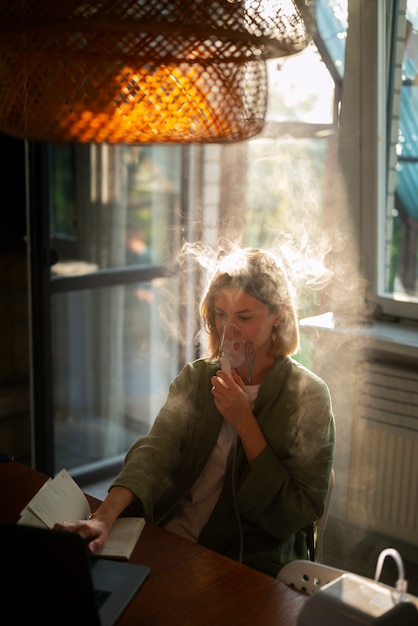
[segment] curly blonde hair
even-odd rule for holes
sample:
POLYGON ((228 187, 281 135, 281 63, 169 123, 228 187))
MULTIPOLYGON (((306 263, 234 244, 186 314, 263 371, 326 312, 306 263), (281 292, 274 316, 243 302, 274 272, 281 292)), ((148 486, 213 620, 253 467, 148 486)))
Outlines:
POLYGON ((214 298, 219 290, 228 287, 238 288, 265 304, 268 308, 270 313, 281 314, 281 320, 278 326, 273 330, 272 341, 269 354, 273 356, 289 356, 295 354, 299 348, 299 333, 296 310, 291 286, 284 267, 276 255, 269 251, 252 248, 244 248, 226 255, 220 261, 212 276, 200 302, 200 312, 208 337, 208 345, 211 359, 219 357, 220 338, 216 329, 214 303, 214 298))

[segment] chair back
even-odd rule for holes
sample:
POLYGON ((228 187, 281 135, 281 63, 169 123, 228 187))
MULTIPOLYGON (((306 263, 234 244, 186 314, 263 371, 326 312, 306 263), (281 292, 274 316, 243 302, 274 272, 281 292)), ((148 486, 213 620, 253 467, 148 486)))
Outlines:
POLYGON ((332 494, 335 483, 335 470, 332 468, 330 476, 329 485, 324 507, 324 511, 320 519, 317 520, 314 524, 315 543, 314 552, 314 561, 319 562, 323 562, 323 546, 324 534, 327 524, 332 494))

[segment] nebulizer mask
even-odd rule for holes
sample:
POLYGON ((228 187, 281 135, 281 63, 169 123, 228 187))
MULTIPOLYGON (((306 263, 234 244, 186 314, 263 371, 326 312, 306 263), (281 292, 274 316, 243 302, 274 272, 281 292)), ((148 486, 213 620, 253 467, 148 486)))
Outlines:
POLYGON ((244 332, 234 324, 226 324, 223 329, 221 338, 220 349, 221 370, 230 374, 233 367, 234 369, 246 364, 247 368, 247 372, 244 381, 248 385, 251 381, 256 353, 256 348, 254 344, 248 340, 244 332))

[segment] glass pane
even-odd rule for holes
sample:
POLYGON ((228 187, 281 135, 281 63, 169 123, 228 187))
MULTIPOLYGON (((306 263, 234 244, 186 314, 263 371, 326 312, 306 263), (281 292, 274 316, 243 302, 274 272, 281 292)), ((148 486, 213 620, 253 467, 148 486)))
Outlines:
MULTIPOLYGON (((394 300, 413 303, 418 302, 418 165, 418 3, 409 1, 406 16, 406 29, 404 20, 400 26, 403 37, 398 37, 398 45, 403 47, 402 73, 399 78, 400 100, 394 98, 392 114, 392 135, 394 142, 392 149, 391 160, 395 159, 393 175, 389 177, 389 189, 386 222, 386 231, 384 293, 390 294, 394 300)), ((392 79, 396 85, 396 68, 392 79)))
POLYGON ((104 145, 51 145, 49 153, 50 244, 57 258, 51 268, 52 284, 51 324, 52 328, 54 428, 55 440, 55 471, 63 467, 78 475, 98 464, 121 458, 134 440, 149 429, 166 395, 169 383, 178 371, 178 333, 169 332, 160 319, 160 306, 172 315, 171 326, 177 327, 178 284, 176 278, 164 279, 164 265, 176 257, 182 228, 179 204, 182 176, 182 147, 104 145), (136 281, 131 270, 147 265, 157 266, 155 279, 146 284, 140 275, 136 281), (89 273, 89 282, 81 287, 77 277, 89 273), (63 294, 60 284, 64 276, 67 280, 63 294), (167 304, 167 287, 171 300, 167 304))
POLYGON ((177 370, 178 360, 177 343, 173 335, 160 321, 159 307, 172 310, 172 298, 178 299, 178 280, 171 278, 151 283, 71 292, 52 296, 52 310, 55 434, 56 469, 64 467, 69 471, 123 455, 134 440, 148 430, 165 398, 169 383, 177 370))
MULTIPOLYGON (((330 164, 331 160, 328 156, 329 138, 301 138, 281 137, 276 139, 255 140, 250 142, 248 158, 249 163, 246 226, 246 239, 250 245, 257 247, 272 248, 280 245, 286 254, 286 246, 289 251, 288 260, 291 264, 292 274, 298 294, 298 311, 300 318, 314 316, 320 312, 319 292, 313 288, 309 278, 313 278, 316 268, 312 267, 313 259, 322 259, 321 248, 327 214, 327 204, 326 192, 328 176, 332 176, 330 164)), ((296 358, 309 367, 311 366, 310 339, 308 335, 301 335, 301 350, 296 358)))
MULTIPOLYGON (((321 313, 318 291, 313 288, 311 282, 323 257, 324 225, 329 219, 328 212, 333 212, 327 190, 333 178, 333 155, 337 140, 337 127, 335 117, 335 78, 339 84, 343 76, 347 19, 347 5, 346 1, 322 0, 316 5, 318 24, 323 45, 324 59, 313 42, 304 52, 294 56, 269 61, 269 103, 267 115, 268 129, 263 138, 256 138, 248 143, 246 197, 247 204, 245 237, 249 245, 266 248, 287 247, 293 276, 298 293, 299 315, 302 319, 321 313), (324 60, 328 55, 328 60, 337 70, 332 76, 324 60)), ((296 358, 311 367, 311 351, 308 337, 303 334, 301 350, 296 358)))
POLYGON ((270 122, 298 122, 324 124, 333 124, 333 103, 334 83, 315 46, 311 44, 306 50, 297 55, 280 59, 272 59, 267 62, 269 75, 269 96, 266 120, 270 122))
POLYGON ((51 269, 57 275, 74 275, 112 267, 121 267, 134 264, 162 263, 170 260, 178 246, 178 224, 181 178, 181 147, 105 145, 50 146, 50 186, 51 246, 57 256, 57 261, 51 269))
POLYGON ((341 79, 344 75, 345 59, 345 51, 348 22, 348 0, 317 0, 316 5, 316 12, 317 26, 320 36, 326 47, 328 53, 341 79))
MULTIPOLYGON (((326 184, 330 160, 327 156, 329 143, 329 138, 299 138, 281 137, 276 139, 255 140, 249 143, 248 156, 249 167, 247 175, 248 190, 247 195, 246 238, 249 244, 256 247, 272 248, 276 245, 289 243, 289 249, 297 242, 300 247, 298 258, 307 260, 311 252, 320 259, 320 248, 322 240, 324 219, 326 215, 326 184), (305 249, 308 241, 310 250, 305 249), (318 249, 314 250, 316 244, 318 249)), ((317 313, 315 305, 311 300, 305 302, 301 293, 301 316, 306 317, 317 313)), ((304 266, 303 271, 308 273, 308 268, 304 266)), ((312 289, 308 289, 307 293, 312 294, 312 289)))

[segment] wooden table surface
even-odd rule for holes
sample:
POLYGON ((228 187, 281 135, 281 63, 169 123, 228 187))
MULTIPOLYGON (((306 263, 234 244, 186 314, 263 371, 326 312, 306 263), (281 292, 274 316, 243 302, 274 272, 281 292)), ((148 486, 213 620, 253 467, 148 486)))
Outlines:
MULTIPOLYGON (((132 554, 131 561, 149 566, 151 570, 149 577, 118 621, 119 626, 270 626, 297 626, 297 618, 308 597, 292 590, 277 580, 182 538, 157 526, 147 523, 132 554)), ((16 461, 0 463, 0 520, 17 522, 20 512, 48 477, 16 461)), ((92 511, 98 506, 99 501, 89 496, 92 511)))

